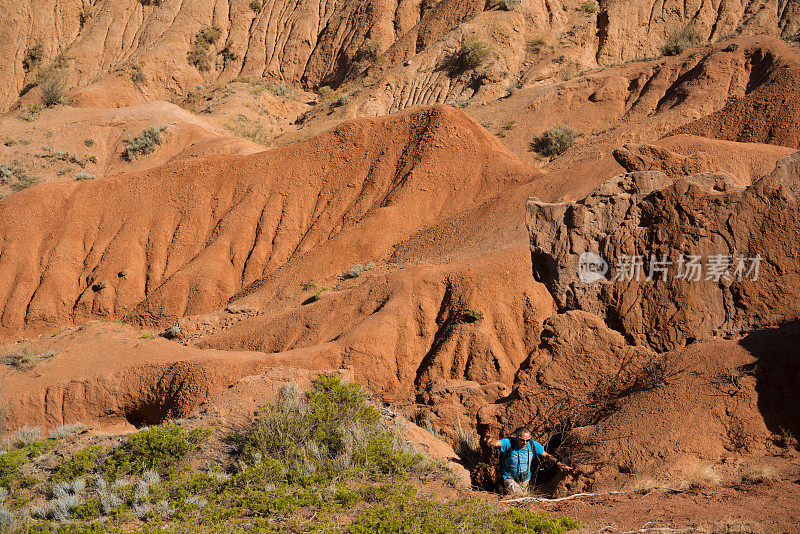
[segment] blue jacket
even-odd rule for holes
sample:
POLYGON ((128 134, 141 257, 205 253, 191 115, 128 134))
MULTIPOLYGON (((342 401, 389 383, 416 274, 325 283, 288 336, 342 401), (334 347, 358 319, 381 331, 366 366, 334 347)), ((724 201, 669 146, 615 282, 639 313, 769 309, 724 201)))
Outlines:
POLYGON ((530 479, 530 475, 531 465, 534 455, 540 455, 544 454, 544 448, 540 443, 530 440, 524 449, 514 449, 514 440, 506 438, 501 440, 501 474, 504 479, 512 478, 520 482, 526 481, 530 479))

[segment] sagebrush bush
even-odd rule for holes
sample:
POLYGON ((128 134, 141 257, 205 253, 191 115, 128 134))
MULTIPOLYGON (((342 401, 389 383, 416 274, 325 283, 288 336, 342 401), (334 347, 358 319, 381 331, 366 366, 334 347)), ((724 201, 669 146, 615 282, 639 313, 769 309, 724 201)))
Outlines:
POLYGON ((673 30, 667 37, 666 41, 659 49, 663 56, 672 56, 677 55, 689 48, 700 43, 700 38, 692 25, 688 25, 679 29, 673 30))
POLYGON ((17 430, 14 436, 13 445, 22 448, 27 447, 39 442, 42 438, 41 427, 29 427, 27 424, 17 430))
POLYGON ((0 504, 0 530, 13 527, 16 521, 13 514, 0 504))
POLYGON ((597 12, 598 8, 597 4, 595 0, 586 0, 581 6, 581 10, 587 13, 592 14, 597 12))
POLYGON ((126 161, 133 161, 140 155, 144 155, 149 154, 155 151, 156 147, 162 143, 162 133, 167 130, 167 126, 150 126, 142 131, 139 135, 134 138, 128 139, 128 145, 121 155, 126 161))
POLYGON ((483 64, 488 58, 491 52, 488 46, 482 41, 474 37, 472 37, 463 41, 457 55, 457 66, 462 70, 472 70, 483 64))
POLYGON ((254 426, 230 437, 239 457, 249 464, 263 464, 273 470, 276 477, 290 483, 319 477, 323 478, 357 476, 366 478, 412 472, 424 462, 422 457, 409 451, 395 431, 383 424, 376 409, 367 402, 367 395, 356 383, 345 384, 335 377, 321 376, 312 382, 312 390, 302 395, 294 384, 284 388, 276 402, 263 408, 254 426))
POLYGON ((534 150, 544 156, 552 158, 558 156, 572 146, 579 135, 574 129, 566 125, 555 125, 550 128, 541 135, 533 144, 534 150))

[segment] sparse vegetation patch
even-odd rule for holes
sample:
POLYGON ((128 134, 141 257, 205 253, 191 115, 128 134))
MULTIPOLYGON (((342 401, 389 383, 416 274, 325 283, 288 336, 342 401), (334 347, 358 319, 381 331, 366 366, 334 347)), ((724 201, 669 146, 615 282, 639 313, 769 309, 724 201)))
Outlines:
POLYGON ((63 64, 57 61, 45 68, 41 69, 38 73, 37 77, 40 93, 41 103, 46 107, 51 107, 65 103, 65 97, 67 81, 67 71, 63 64))
POLYGON ((355 60, 360 63, 372 63, 377 60, 381 52, 382 46, 380 40, 367 38, 363 43, 356 54, 355 60))
POLYGON ((48 360, 54 356, 54 352, 47 352, 39 353, 34 351, 29 347, 25 347, 17 352, 10 353, 0 358, 0 362, 13 367, 21 371, 26 371, 32 369, 44 360, 48 360))
POLYGON ((572 146, 573 146, 579 134, 572 127, 565 125, 554 125, 546 131, 537 139, 532 144, 532 149, 546 157, 553 158, 558 156, 572 146))
POLYGON ((162 126, 151 126, 143 130, 139 135, 134 138, 128 139, 128 147, 123 151, 122 156, 126 161, 133 161, 140 155, 146 155, 152 153, 163 142, 162 133, 167 130, 167 125, 162 126))
POLYGON ((192 47, 187 54, 187 61, 201 71, 207 71, 211 69, 210 59, 208 53, 211 46, 218 41, 221 35, 221 29, 215 26, 211 26, 202 29, 197 33, 192 47))
POLYGON ((508 11, 512 11, 518 7, 520 0, 500 0, 499 4, 498 4, 501 9, 508 11))
POLYGON ((41 41, 37 41, 34 45, 27 49, 23 58, 23 68, 27 71, 34 69, 42 60, 44 53, 43 45, 41 41))
POLYGON ((489 57, 491 51, 485 43, 474 36, 463 41, 461 46, 457 54, 456 62, 459 69, 464 71, 473 70, 483 64, 489 57))
POLYGON ((663 56, 674 56, 679 54, 690 47, 695 46, 700 43, 700 37, 697 33, 691 24, 673 31, 667 36, 666 41, 659 49, 663 56))

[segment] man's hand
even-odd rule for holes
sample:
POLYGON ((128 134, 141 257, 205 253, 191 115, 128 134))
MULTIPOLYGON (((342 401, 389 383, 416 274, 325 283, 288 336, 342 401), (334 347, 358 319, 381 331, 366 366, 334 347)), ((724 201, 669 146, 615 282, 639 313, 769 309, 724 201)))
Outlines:
POLYGON ((565 473, 568 472, 572 471, 573 468, 559 461, 556 461, 556 464, 560 471, 565 473))
POLYGON ((499 447, 501 444, 500 440, 495 439, 488 436, 484 436, 481 441, 482 441, 482 443, 486 448, 499 447))
POLYGON ((561 472, 568 472, 572 471, 572 467, 568 466, 568 465, 561 462, 555 457, 551 454, 545 452, 542 456, 554 462, 561 472))

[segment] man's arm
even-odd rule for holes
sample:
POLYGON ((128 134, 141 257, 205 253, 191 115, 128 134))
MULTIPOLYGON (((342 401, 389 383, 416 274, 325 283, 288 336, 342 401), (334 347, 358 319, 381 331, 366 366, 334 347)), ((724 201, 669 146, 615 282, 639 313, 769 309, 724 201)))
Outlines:
POLYGON ((500 448, 502 445, 502 441, 498 439, 498 440, 493 439, 488 437, 484 437, 483 440, 484 445, 489 448, 500 448))
POLYGON ((559 469, 563 472, 569 472, 573 468, 559 461, 556 457, 545 451, 541 455, 541 456, 550 460, 554 462, 559 469))

